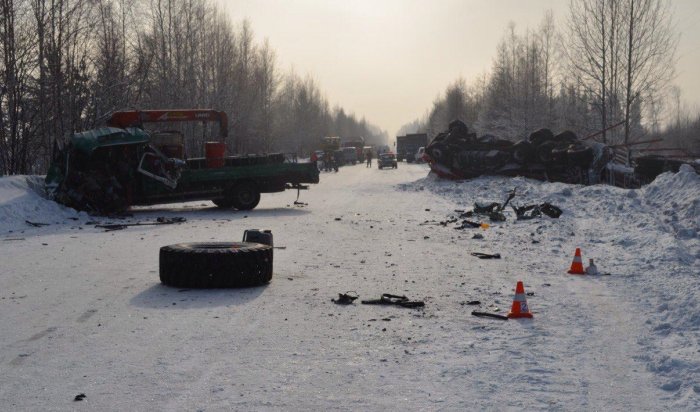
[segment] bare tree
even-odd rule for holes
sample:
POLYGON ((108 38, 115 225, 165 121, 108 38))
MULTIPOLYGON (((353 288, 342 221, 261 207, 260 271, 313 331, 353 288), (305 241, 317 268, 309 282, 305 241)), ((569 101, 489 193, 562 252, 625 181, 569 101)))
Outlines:
POLYGON ((666 88, 674 74, 674 66, 675 54, 678 38, 674 33, 669 1, 664 0, 624 0, 624 10, 627 22, 625 29, 627 37, 625 60, 625 126, 624 143, 630 143, 634 104, 643 105, 645 97, 652 99, 666 88))
MULTIPOLYGON (((611 84, 615 95, 615 85, 611 80, 611 62, 619 61, 619 47, 617 43, 618 39, 613 33, 613 27, 619 19, 617 3, 621 0, 571 0, 570 7, 570 12, 567 24, 569 30, 564 40, 563 50, 567 57, 577 83, 595 97, 600 117, 600 128, 605 130, 609 123, 609 100, 611 84)), ((602 135, 603 141, 606 142, 608 132, 604 131, 602 135)))

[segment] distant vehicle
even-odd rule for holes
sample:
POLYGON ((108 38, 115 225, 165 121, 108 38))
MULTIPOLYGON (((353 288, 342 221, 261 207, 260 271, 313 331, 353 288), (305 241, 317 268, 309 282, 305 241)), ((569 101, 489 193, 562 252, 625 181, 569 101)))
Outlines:
POLYGON ((362 137, 352 137, 350 138, 343 138, 341 144, 342 148, 351 147, 355 148, 356 152, 356 161, 363 162, 364 160, 364 155, 363 148, 365 145, 365 139, 362 137))
POLYGON ((397 160, 400 161, 405 159, 408 163, 412 163, 415 159, 415 155, 419 148, 427 146, 428 138, 426 133, 418 133, 416 134, 408 134, 404 136, 397 136, 396 145, 396 152, 397 160))
POLYGON ((358 158, 357 151, 355 147, 344 147, 342 148, 343 156, 343 160, 344 164, 350 164, 354 165, 358 162, 358 158))
POLYGON ((321 140, 321 147, 324 152, 332 152, 339 149, 341 147, 340 145, 340 141, 341 141, 340 137, 323 137, 321 140))
POLYGON ((397 167, 397 162, 396 155, 393 153, 383 153, 379 155, 378 162, 378 167, 379 169, 388 168, 392 168, 396 169, 397 167))

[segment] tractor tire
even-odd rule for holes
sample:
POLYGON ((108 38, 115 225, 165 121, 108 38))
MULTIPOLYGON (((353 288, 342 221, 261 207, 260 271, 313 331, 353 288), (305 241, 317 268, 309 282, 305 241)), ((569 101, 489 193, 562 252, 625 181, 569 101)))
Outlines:
POLYGON ((267 283, 271 280, 273 272, 273 250, 271 246, 256 243, 238 242, 212 242, 208 243, 182 243, 160 247, 159 268, 161 282, 166 285, 183 288, 231 288, 256 286, 267 283))
POLYGON ((232 191, 232 197, 231 195, 232 205, 239 210, 252 210, 257 206, 260 200, 260 193, 253 182, 244 182, 235 186, 232 191))

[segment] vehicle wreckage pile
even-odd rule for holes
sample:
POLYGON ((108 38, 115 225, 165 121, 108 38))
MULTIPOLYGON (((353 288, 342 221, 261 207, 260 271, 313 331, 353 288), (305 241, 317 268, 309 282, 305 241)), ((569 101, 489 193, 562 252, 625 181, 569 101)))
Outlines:
POLYGON ((532 133, 529 138, 515 143, 488 135, 477 138, 476 133, 470 132, 462 121, 457 120, 450 122, 448 130, 437 135, 425 149, 426 156, 432 170, 441 177, 455 179, 471 178, 486 174, 493 174, 513 176, 518 175, 543 180, 585 184, 597 183, 600 178, 600 172, 608 160, 604 145, 598 143, 586 144, 577 137, 575 133, 568 131, 555 135, 548 129, 541 129, 532 133))

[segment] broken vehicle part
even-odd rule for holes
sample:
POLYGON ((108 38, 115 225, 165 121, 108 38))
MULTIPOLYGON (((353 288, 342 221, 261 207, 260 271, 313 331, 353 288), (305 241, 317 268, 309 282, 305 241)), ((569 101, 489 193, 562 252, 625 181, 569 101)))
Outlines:
POLYGON ((395 305, 408 308, 415 308, 422 307, 426 304, 422 301, 410 301, 408 297, 401 295, 396 295, 385 293, 377 300, 364 300, 360 302, 363 304, 368 304, 391 305, 395 305))
POLYGON ((497 319, 502 320, 508 320, 508 317, 502 315, 491 313, 475 311, 470 312, 473 316, 480 317, 485 317, 497 319))
POLYGON ((331 299, 332 302, 336 304, 345 305, 351 304, 360 296, 354 291, 349 291, 345 293, 341 293, 337 294, 339 295, 338 299, 331 299))
POLYGON ((131 223, 109 224, 96 224, 95 227, 110 230, 120 230, 132 226, 162 225, 168 224, 181 223, 185 222, 187 220, 183 217, 176 217, 170 218, 162 217, 158 217, 155 222, 139 222, 131 223))
POLYGON ((495 254, 489 254, 478 252, 472 252, 471 255, 477 257, 481 259, 501 259, 501 255, 497 253, 495 254))

